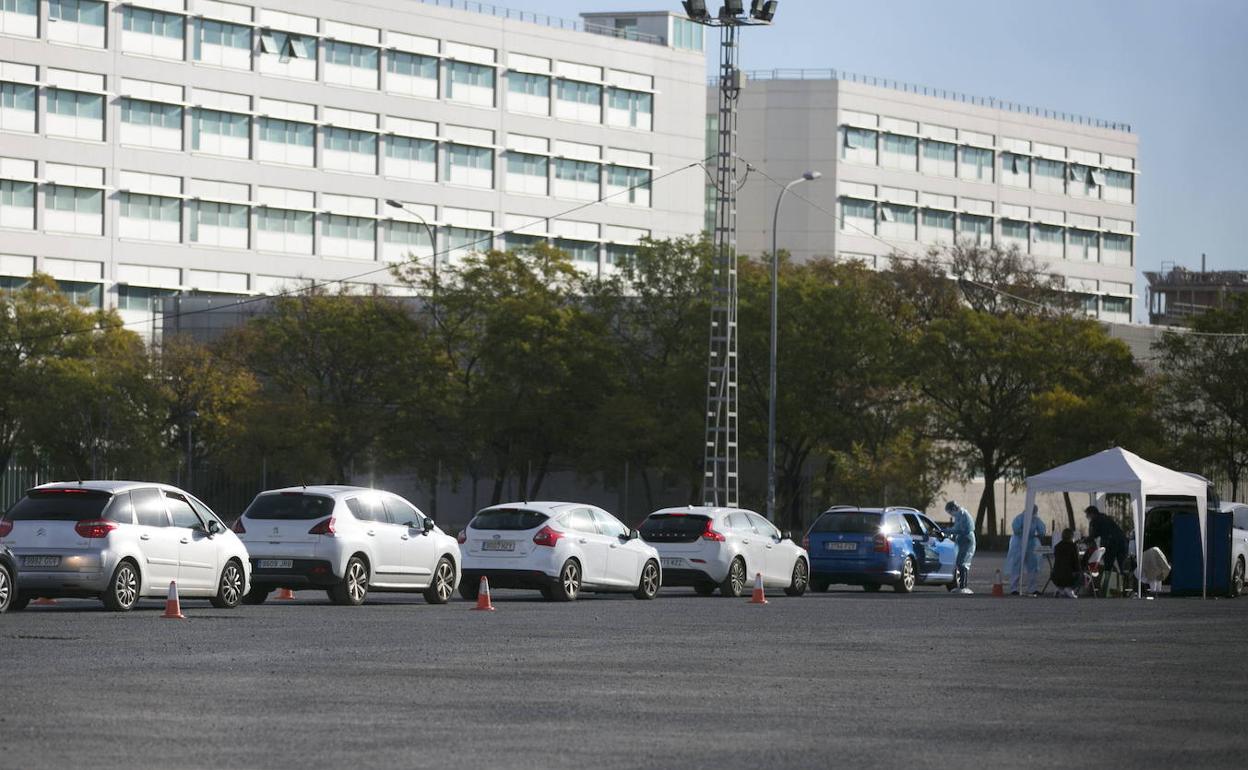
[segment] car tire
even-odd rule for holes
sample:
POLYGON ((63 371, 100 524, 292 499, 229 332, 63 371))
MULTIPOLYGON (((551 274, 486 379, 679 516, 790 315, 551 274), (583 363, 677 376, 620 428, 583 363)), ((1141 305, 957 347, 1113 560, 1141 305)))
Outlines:
POLYGON ((898 593, 911 593, 914 589, 917 580, 915 572, 914 561, 910 557, 906 557, 902 564, 901 573, 901 577, 893 584, 894 590, 898 593))
POLYGON ((242 603, 249 605, 260 605, 265 603, 272 590, 271 588, 264 586, 257 586, 253 585, 247 593, 242 597, 242 603))
POLYGON ((425 601, 430 604, 446 604, 449 600, 454 591, 455 577, 455 568, 450 559, 444 556, 440 558, 434 570, 432 579, 429 586, 423 593, 425 601))
POLYGON ((805 593, 809 584, 809 572, 805 560, 799 557, 795 562, 790 585, 784 589, 785 594, 792 597, 800 597, 805 593))
POLYGON ((554 586, 542 586, 538 589, 539 593, 544 600, 550 602, 556 599, 554 586))
POLYGON ((556 583, 550 590, 555 601, 566 602, 576 600, 579 596, 582 586, 581 567, 575 559, 568 559, 561 568, 556 583))
POLYGON ((328 589, 328 593, 333 603, 345 606, 357 606, 363 604, 367 597, 368 589, 368 568, 364 560, 354 555, 348 562, 345 569, 342 581, 328 589))
POLYGON ((210 598, 210 603, 214 608, 225 609, 234 609, 241 603, 244 594, 243 589, 245 580, 242 568, 236 560, 229 560, 222 570, 219 580, 217 593, 210 598))
POLYGON ((1230 596, 1236 598, 1242 595, 1245 582, 1245 563, 1242 559, 1238 559, 1233 573, 1230 585, 1230 596))
POLYGON ((0 613, 6 612, 14 602, 16 595, 16 589, 12 574, 7 566, 0 565, 0 613))
POLYGON ((875 593, 880 591, 881 585, 877 583, 866 583, 862 586, 865 591, 871 593, 875 593))
POLYGON ((711 596, 717 589, 719 585, 712 583, 701 583, 694 586, 695 593, 700 596, 711 596))
POLYGON ((102 601, 108 610, 116 612, 124 612, 132 610, 140 596, 140 576, 137 566, 129 559, 123 559, 114 572, 102 597, 102 601))
POLYGON ((653 560, 649 560, 645 563, 640 574, 638 587, 633 594, 635 598, 643 600, 651 600, 655 598, 661 585, 661 574, 658 563, 653 560))
POLYGON ((723 582, 718 586, 722 596, 727 597, 739 598, 744 594, 746 581, 746 567, 744 561, 739 557, 735 557, 730 566, 728 573, 723 582))
POLYGON ((815 578, 811 578, 809 583, 811 591, 822 593, 828 591, 830 584, 827 580, 815 578))
POLYGON ((16 612, 25 610, 34 597, 32 594, 18 593, 11 599, 7 611, 12 612, 16 612))
POLYGON ((461 580, 457 590, 459 594, 465 601, 475 602, 478 597, 480 589, 480 579, 464 579, 461 575, 461 580))

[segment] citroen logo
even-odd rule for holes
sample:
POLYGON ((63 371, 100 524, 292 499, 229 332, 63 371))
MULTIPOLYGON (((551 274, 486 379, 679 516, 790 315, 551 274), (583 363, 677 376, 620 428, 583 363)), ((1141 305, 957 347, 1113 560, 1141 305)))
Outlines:
POLYGON ((45 528, 39 527, 36 532, 36 535, 40 537, 46 536, 47 532, 45 528))
POLYGON ((500 539, 500 535, 498 534, 494 534, 493 537, 494 540, 496 540, 500 539))

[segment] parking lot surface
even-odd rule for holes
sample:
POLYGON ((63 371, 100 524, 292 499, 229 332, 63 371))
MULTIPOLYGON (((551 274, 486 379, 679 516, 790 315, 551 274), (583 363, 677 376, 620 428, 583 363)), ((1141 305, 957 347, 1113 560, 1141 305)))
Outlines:
POLYGON ((990 597, 979 569, 975 596, 961 597, 928 587, 911 596, 848 589, 794 599, 775 595, 765 607, 673 588, 652 601, 589 595, 571 604, 547 604, 529 593, 497 591, 495 613, 472 612, 467 601, 429 607, 417 595, 379 595, 360 608, 331 606, 322 592, 300 592, 294 600, 223 612, 201 601, 184 601, 185 621, 160 620, 161 603, 148 600, 130 614, 107 613, 94 602, 68 600, 0 617, 0 766, 7 768, 168 767, 710 768, 1151 766, 1242 767, 1248 745, 1243 725, 1248 698, 1248 666, 1243 665, 1248 600, 1070 600, 990 597))

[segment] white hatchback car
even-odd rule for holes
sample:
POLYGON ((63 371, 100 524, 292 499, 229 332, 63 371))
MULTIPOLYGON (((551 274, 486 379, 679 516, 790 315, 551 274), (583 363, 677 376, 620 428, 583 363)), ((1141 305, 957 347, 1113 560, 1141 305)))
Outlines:
POLYGON ((487 576, 491 588, 538 589, 546 600, 572 601, 582 592, 631 592, 638 599, 653 599, 662 584, 662 569, 657 551, 605 510, 587 504, 559 502, 526 502, 496 505, 479 511, 458 537, 464 549, 463 581, 459 591, 465 599, 476 600, 481 576, 487 576))
POLYGON ((710 595, 718 588, 723 596, 740 596, 751 588, 755 575, 761 572, 765 588, 783 589, 789 596, 801 596, 807 589, 809 578, 809 558, 806 551, 794 542, 788 532, 782 533, 761 515, 744 509, 691 506, 663 509, 652 513, 640 526, 641 537, 659 551, 667 586, 692 586, 700 595, 710 595))
POLYGON ((345 605, 362 605, 370 591, 421 592, 428 603, 447 603, 459 580, 460 556, 458 544, 413 505, 395 494, 361 487, 328 485, 296 487, 260 492, 233 527, 247 545, 252 559, 252 587, 243 602, 260 605, 274 588, 324 588, 333 602, 345 605))
POLYGON ((116 611, 129 611, 142 596, 166 596, 170 582, 176 580, 180 597, 208 597, 215 607, 236 608, 248 588, 250 567, 246 547, 202 502, 180 489, 163 484, 127 481, 86 481, 45 484, 29 490, 0 520, 0 542, 10 547, 21 568, 21 590, 10 609, 22 609, 34 597, 100 597, 107 608, 116 611))

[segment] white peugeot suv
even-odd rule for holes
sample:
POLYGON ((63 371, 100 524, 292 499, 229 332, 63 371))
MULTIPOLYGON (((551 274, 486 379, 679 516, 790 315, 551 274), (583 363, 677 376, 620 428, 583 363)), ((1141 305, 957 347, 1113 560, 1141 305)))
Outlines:
POLYGON ((144 596, 165 596, 171 581, 176 581, 180 597, 208 597, 216 608, 236 608, 247 589, 250 570, 246 548, 202 502, 182 490, 164 484, 127 481, 86 481, 45 484, 32 489, 0 519, 0 543, 10 547, 21 568, 21 591, 9 609, 23 609, 33 597, 99 597, 111 611, 128 611, 144 596))
POLYGON ((657 550, 641 541, 636 530, 630 530, 610 513, 589 504, 559 502, 527 502, 496 505, 479 511, 458 537, 464 549, 464 576, 460 588, 461 597, 476 600, 481 576, 487 576, 491 588, 538 589, 546 600, 572 601, 583 591, 610 592, 631 592, 638 599, 654 599, 662 583, 662 571, 657 550))
POLYGON ((652 513, 640 526, 641 537, 657 549, 661 557, 666 584, 670 586, 691 586, 701 595, 710 595, 718 588, 723 596, 740 596, 751 586, 755 575, 761 572, 765 588, 782 589, 790 596, 801 596, 806 590, 809 579, 809 559, 806 551, 795 543, 788 532, 781 532, 761 515, 744 509, 690 506, 683 508, 667 508, 652 513))
POLYGON ((368 488, 329 485, 296 487, 260 492, 233 527, 248 547, 252 561, 252 587, 243 602, 260 605, 274 588, 324 588, 335 604, 362 605, 370 591, 421 592, 428 603, 445 604, 454 591, 459 578, 460 556, 457 541, 440 530, 431 519, 398 495, 368 488))

